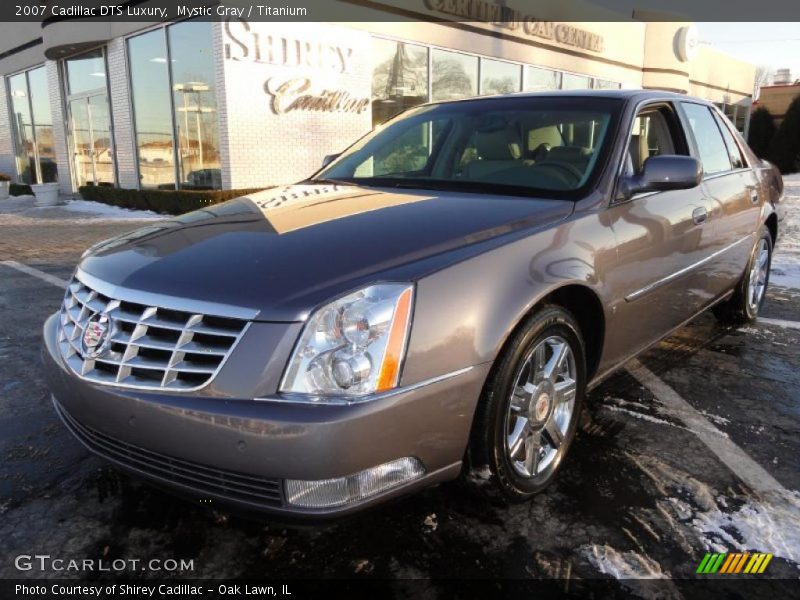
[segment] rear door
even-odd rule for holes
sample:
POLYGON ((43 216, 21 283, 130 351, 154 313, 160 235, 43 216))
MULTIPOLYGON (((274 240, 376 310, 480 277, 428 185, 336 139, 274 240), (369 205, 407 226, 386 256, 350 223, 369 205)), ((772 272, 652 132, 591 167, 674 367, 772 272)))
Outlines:
MULTIPOLYGON (((608 284, 615 292, 616 299, 612 308, 613 322, 609 324, 606 351, 609 361, 616 362, 656 340, 692 316, 702 308, 703 298, 697 292, 697 270, 714 242, 713 223, 708 219, 712 206, 700 187, 690 189, 638 194, 632 198, 612 204, 608 212, 617 243, 617 262, 607 273, 608 284)), ((641 172, 645 161, 650 157, 661 154, 689 155, 689 145, 676 110, 672 104, 665 102, 643 107, 636 116, 628 142, 628 157, 622 175, 641 172)))
POLYGON ((740 278, 745 268, 753 242, 753 236, 760 213, 761 195, 757 176, 749 166, 726 121, 716 110, 704 104, 684 101, 681 106, 685 119, 692 134, 693 151, 703 164, 704 169, 703 192, 713 206, 711 214, 715 238, 713 250, 703 270, 703 278, 698 289, 708 302, 730 290, 740 278))

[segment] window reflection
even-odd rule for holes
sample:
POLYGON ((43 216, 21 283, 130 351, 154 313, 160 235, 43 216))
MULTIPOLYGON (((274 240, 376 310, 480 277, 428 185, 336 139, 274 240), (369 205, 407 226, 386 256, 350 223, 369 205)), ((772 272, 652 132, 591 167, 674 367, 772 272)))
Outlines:
POLYGON ((175 180, 172 123, 166 43, 161 29, 129 39, 128 44, 131 84, 139 168, 140 185, 144 188, 174 188, 175 180))
POLYGON ((20 181, 30 184, 53 182, 57 181, 57 171, 52 122, 47 84, 47 76, 45 66, 9 78, 9 91, 13 116, 13 128, 15 143, 17 171, 20 181))
POLYGON ((222 188, 218 126, 210 22, 183 22, 128 39, 128 47, 141 187, 171 189, 176 187, 194 189, 222 188))
POLYGON ((389 40, 374 38, 372 42, 374 66, 372 82, 372 118, 373 126, 381 123, 408 108, 426 102, 428 98, 428 51, 425 47, 389 40))
POLYGON ((520 65, 502 61, 486 59, 481 59, 481 74, 480 93, 483 95, 502 94, 520 91, 521 85, 521 69, 520 65))
POLYGON ((39 181, 45 183, 57 181, 57 173, 56 158, 53 134, 53 127, 48 90, 46 67, 41 67, 28 72, 28 80, 31 99, 32 115, 34 130, 34 136, 39 167, 39 181))
POLYGON ((601 89, 608 90, 621 89, 621 85, 620 83, 607 80, 599 79, 595 79, 594 89, 601 89))
POLYGON ((432 96, 434 101, 455 99, 477 95, 478 89, 478 57, 444 50, 432 49, 432 96))
POLYGON ((525 91, 539 91, 556 90, 560 88, 561 82, 561 74, 555 71, 528 66, 527 69, 525 85, 525 91))
POLYGON ((96 89, 106 87, 106 71, 102 47, 83 54, 66 60, 67 81, 70 95, 96 89))
POLYGON ((568 90, 585 89, 591 88, 591 78, 587 76, 577 75, 569 73, 562 73, 562 89, 568 90))
POLYGON ((221 188, 221 178, 214 71, 211 43, 211 22, 184 22, 171 26, 167 30, 170 50, 177 145, 178 149, 180 186, 184 188, 221 188))

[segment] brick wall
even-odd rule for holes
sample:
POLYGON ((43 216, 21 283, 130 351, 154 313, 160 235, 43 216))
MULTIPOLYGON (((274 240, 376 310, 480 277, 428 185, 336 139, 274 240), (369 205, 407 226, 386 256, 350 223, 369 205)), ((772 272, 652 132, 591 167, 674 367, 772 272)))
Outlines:
MULTIPOLYGON (((267 80, 276 85, 289 79, 308 78, 312 84, 307 93, 316 95, 325 90, 345 90, 355 99, 369 98, 371 91, 370 37, 368 33, 331 25, 318 25, 257 22, 244 25, 239 23, 221 24, 215 31, 214 39, 218 73, 218 104, 224 187, 242 188, 289 183, 305 178, 318 169, 324 155, 341 151, 371 128, 371 114, 369 106, 360 113, 310 110, 292 110, 277 115, 271 105, 272 96, 264 90, 267 80), (285 40, 291 50, 310 47, 315 54, 301 65, 285 63, 285 40), (343 65, 339 55, 340 50, 350 56, 343 65), (256 36, 261 44, 257 55, 254 44, 256 36), (220 74, 225 84, 220 85, 220 74)), ((297 52, 290 53, 290 63, 296 63, 297 52)))
POLYGON ((53 126, 53 136, 58 174, 59 189, 62 194, 72 194, 72 183, 70 173, 70 164, 67 137, 67 119, 65 113, 65 101, 63 95, 63 87, 60 82, 58 63, 54 61, 46 61, 46 69, 50 107, 53 126))
POLYGON ((11 126, 11 119, 7 100, 8 94, 6 79, 5 77, 0 77, 0 173, 10 176, 16 181, 16 169, 11 126))
POLYGON ((118 180, 117 185, 123 188, 138 188, 134 131, 132 119, 128 72, 125 50, 125 40, 121 38, 116 38, 108 43, 107 54, 111 111, 113 123, 113 127, 117 173, 118 180))

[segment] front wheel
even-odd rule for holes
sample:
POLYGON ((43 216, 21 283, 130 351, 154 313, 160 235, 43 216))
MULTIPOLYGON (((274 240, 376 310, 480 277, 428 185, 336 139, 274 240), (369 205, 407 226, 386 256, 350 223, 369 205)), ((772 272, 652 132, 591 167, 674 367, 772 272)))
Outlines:
POLYGON ((470 452, 470 469, 474 472, 488 466, 494 486, 508 499, 514 501, 526 500, 543 489, 552 482, 574 437, 586 382, 585 352, 581 333, 572 315, 560 307, 546 306, 531 316, 509 342, 486 385, 476 418, 470 452))
POLYGON ((734 292, 730 299, 714 307, 713 312, 720 322, 731 324, 740 324, 755 320, 764 302, 769 279, 773 243, 771 234, 766 226, 762 226, 752 252, 745 271, 734 292))

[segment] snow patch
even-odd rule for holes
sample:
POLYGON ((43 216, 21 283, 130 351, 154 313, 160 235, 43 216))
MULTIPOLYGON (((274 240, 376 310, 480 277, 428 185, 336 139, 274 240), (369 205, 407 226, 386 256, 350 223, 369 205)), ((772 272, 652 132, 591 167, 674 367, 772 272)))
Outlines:
POLYGON ((772 260, 770 278, 770 285, 800 289, 800 174, 795 174, 784 177, 784 197, 783 204, 786 213, 785 218, 780 225, 778 239, 772 260))
POLYGON ((631 551, 621 552, 608 545, 589 544, 579 548, 579 552, 596 568, 603 574, 612 576, 616 579, 661 579, 669 577, 669 573, 665 573, 657 563, 648 557, 631 551))
MULTIPOLYGON (((38 213, 46 213, 50 211, 65 211, 106 220, 147 220, 164 219, 166 216, 151 211, 127 209, 98 202, 79 199, 72 199, 63 204, 50 207, 33 207, 29 210, 34 210, 38 213)), ((15 196, 15 200, 25 200, 34 201, 35 197, 31 195, 15 196)))
POLYGON ((95 215, 99 217, 117 220, 139 220, 162 219, 166 216, 151 211, 147 211, 127 209, 98 202, 83 200, 72 200, 60 208, 73 212, 95 215))
POLYGON ((623 413, 635 418, 658 424, 672 426, 681 427, 662 419, 646 414, 631 410, 626 409, 619 406, 609 405, 604 405, 603 408, 611 411, 623 413))
POLYGON ((610 576, 620 581, 621 586, 631 592, 634 597, 639 597, 662 600, 678 600, 684 597, 672 582, 670 572, 662 570, 659 564, 649 557, 631 551, 621 552, 608 545, 588 544, 578 548, 578 553, 602 574, 610 576), (640 580, 656 580, 666 581, 657 589, 640 583, 640 580))
POLYGON ((777 556, 800 564, 800 495, 795 491, 758 501, 750 500, 746 502, 734 512, 725 512, 719 509, 694 514, 691 521, 692 527, 700 534, 709 550, 724 552, 737 551, 760 551, 771 552, 777 556))
POLYGON ((656 491, 657 507, 661 515, 677 530, 677 523, 685 524, 696 534, 705 550, 713 552, 755 551, 768 552, 796 564, 800 563, 800 493, 793 491, 757 496, 720 493, 707 484, 656 457, 629 454, 630 459, 650 480, 656 491))
POLYGON ((730 422, 730 420, 724 417, 710 413, 701 410, 700 413, 704 416, 710 421, 718 425, 728 425, 730 422))

